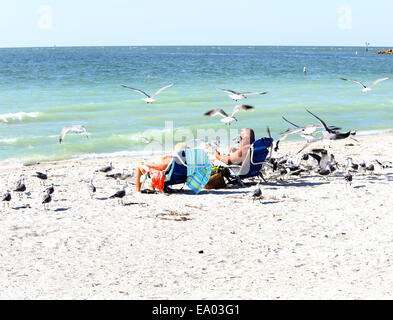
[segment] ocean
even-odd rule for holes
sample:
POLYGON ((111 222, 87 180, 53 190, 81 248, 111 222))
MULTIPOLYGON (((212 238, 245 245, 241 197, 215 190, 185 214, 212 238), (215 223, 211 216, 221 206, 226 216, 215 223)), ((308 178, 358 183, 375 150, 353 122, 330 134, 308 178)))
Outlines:
POLYGON ((274 138, 291 126, 282 120, 282 116, 299 125, 318 123, 304 109, 309 109, 330 124, 342 127, 342 131, 365 131, 391 129, 393 125, 393 79, 379 83, 369 93, 362 93, 360 85, 340 80, 340 76, 355 79, 368 84, 381 77, 393 77, 393 56, 375 54, 378 50, 387 48, 370 48, 367 53, 363 47, 307 47, 197 46, 171 47, 68 47, 0 49, 0 166, 15 166, 35 162, 107 155, 141 155, 147 147, 139 136, 153 137, 160 140, 166 132, 165 122, 170 120, 175 130, 190 130, 195 133, 199 129, 227 129, 218 118, 203 116, 206 111, 221 107, 229 114, 238 103, 253 105, 255 109, 237 114, 238 121, 231 125, 232 130, 247 127, 253 128, 258 137, 265 136, 268 126, 274 138), (237 103, 216 88, 231 89, 237 91, 268 91, 267 95, 253 95, 237 103), (176 84, 159 94, 153 104, 145 104, 142 94, 120 87, 124 84, 151 93, 170 83, 176 84), (81 124, 86 127, 89 136, 68 134, 59 144, 59 136, 62 126, 81 124), (303 74, 303 67, 307 67, 307 73, 303 74))

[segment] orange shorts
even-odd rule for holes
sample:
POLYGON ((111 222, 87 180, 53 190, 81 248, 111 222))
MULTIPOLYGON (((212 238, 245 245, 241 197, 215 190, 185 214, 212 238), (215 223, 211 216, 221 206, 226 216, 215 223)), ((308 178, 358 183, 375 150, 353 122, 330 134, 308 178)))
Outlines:
POLYGON ((165 173, 164 171, 150 168, 144 165, 140 166, 142 174, 144 174, 148 173, 152 181, 151 185, 157 190, 160 192, 163 192, 165 180, 165 173))

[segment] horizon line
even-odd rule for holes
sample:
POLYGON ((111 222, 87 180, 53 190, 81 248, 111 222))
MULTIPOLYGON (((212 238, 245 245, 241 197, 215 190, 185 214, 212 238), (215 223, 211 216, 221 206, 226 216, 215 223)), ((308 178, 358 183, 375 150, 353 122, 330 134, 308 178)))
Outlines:
MULTIPOLYGON (((90 48, 105 47, 324 47, 347 48, 364 48, 367 46, 363 45, 356 46, 354 45, 346 45, 342 46, 338 45, 260 45, 244 44, 240 45, 218 44, 217 45, 211 44, 183 44, 179 45, 175 44, 164 44, 160 45, 57 45, 47 46, 49 45, 37 46, 0 46, 0 49, 10 49, 47 48, 85 48, 92 47, 90 48)), ((368 46, 368 48, 393 48, 393 46, 368 46)))

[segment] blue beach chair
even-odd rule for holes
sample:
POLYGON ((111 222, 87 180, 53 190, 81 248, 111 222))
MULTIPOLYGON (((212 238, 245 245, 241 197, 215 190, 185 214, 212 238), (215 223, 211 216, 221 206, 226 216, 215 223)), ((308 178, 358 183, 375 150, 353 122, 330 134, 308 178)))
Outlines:
POLYGON ((186 184, 194 193, 198 194, 208 182, 211 174, 211 166, 210 161, 205 151, 201 149, 187 149, 174 154, 172 163, 168 167, 166 171, 167 172, 165 179, 164 190, 168 190, 169 186, 180 184, 186 184))
POLYGON ((258 176, 262 178, 266 182, 262 174, 261 170, 264 163, 269 153, 269 149, 273 143, 273 138, 262 138, 255 141, 250 147, 241 165, 225 165, 225 167, 229 169, 230 174, 230 178, 236 179, 238 183, 242 186, 244 186, 243 179, 250 178, 258 176))

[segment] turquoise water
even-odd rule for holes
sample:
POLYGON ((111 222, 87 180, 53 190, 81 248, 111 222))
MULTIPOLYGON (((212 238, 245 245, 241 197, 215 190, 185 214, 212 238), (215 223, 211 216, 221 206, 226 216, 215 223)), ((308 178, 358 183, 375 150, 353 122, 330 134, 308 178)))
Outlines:
POLYGON ((191 129, 195 132, 199 128, 225 128, 216 118, 203 117, 203 112, 219 107, 230 112, 236 104, 223 92, 215 88, 219 87, 241 91, 261 90, 270 92, 266 95, 252 96, 241 102, 255 106, 255 110, 239 113, 234 128, 253 127, 258 136, 266 135, 266 126, 270 127, 274 137, 288 128, 281 115, 300 125, 316 123, 304 110, 306 106, 329 123, 340 126, 345 130, 377 130, 393 128, 393 78, 378 84, 367 94, 362 93, 360 85, 339 80, 340 76, 357 79, 367 84, 382 76, 393 77, 393 55, 376 55, 377 47, 365 52, 364 48, 314 47, 115 47, 59 48, 40 48, 0 49, 0 162, 23 162, 66 159, 83 155, 120 152, 137 152, 147 147, 137 136, 151 134, 160 138, 164 131, 165 121, 172 121, 175 128, 191 129), (151 93, 173 81, 174 86, 161 93, 154 104, 148 106, 139 93, 122 88, 122 83, 151 93), (84 124, 90 134, 89 139, 78 135, 67 135, 63 144, 57 143, 62 126, 84 124), (308 71, 305 76, 302 71, 305 65, 308 71))

